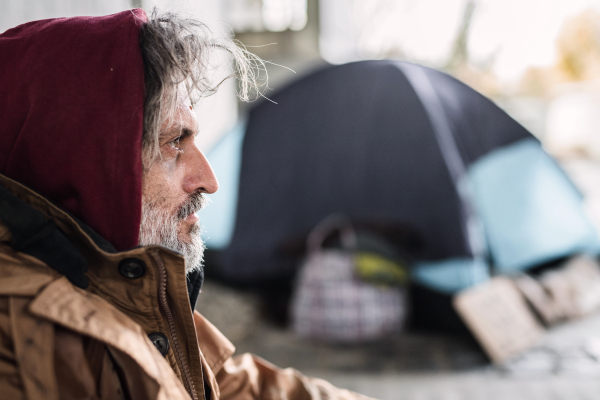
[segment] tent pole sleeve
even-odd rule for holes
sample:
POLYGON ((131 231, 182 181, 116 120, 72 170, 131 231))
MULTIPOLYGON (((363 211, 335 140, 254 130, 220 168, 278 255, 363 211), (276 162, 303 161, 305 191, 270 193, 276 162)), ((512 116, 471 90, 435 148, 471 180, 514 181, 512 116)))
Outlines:
POLYGON ((396 66, 401 70, 415 91, 423 106, 431 122, 435 137, 456 189, 461 203, 465 232, 471 252, 475 261, 485 263, 487 251, 483 224, 477 213, 473 189, 468 174, 468 169, 459 151, 454 134, 438 95, 423 67, 405 62, 397 62, 396 66))

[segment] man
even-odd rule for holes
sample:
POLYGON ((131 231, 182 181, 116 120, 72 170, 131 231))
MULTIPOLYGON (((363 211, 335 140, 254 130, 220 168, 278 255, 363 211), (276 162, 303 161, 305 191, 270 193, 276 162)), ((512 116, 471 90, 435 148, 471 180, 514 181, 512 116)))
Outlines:
POLYGON ((210 49, 220 48, 233 54, 244 97, 252 83, 251 60, 229 41, 213 39, 201 24, 168 14, 147 16, 139 9, 108 16, 45 20, 23 24, 0 35, 0 226, 0 399, 257 399, 361 398, 356 394, 304 376, 291 369, 281 370, 251 354, 232 358, 234 347, 194 309, 202 281, 201 261, 203 248, 195 212, 203 205, 203 193, 214 193, 219 186, 208 162, 193 141, 199 126, 192 109, 194 100, 217 89, 206 79, 210 49))

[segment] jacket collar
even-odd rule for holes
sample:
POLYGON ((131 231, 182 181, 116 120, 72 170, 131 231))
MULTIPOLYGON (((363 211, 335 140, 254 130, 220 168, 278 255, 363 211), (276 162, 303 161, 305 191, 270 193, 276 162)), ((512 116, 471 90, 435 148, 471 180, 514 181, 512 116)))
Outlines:
MULTIPOLYGON (((21 184, 5 176, 0 173, 0 219, 10 232, 13 246, 16 250, 37 258, 65 277, 77 287, 84 289, 88 287, 90 278, 99 275, 114 275, 116 271, 115 265, 128 258, 140 255, 141 248, 135 248, 118 254, 112 245, 84 223, 58 207, 42 196, 21 184), (102 271, 107 268, 89 268, 90 260, 95 264, 112 264, 111 271, 102 271)), ((201 269, 187 276, 187 286, 191 308, 194 310, 204 277, 203 270, 201 269)), ((183 257, 174 251, 161 248, 161 250, 172 254, 178 264, 183 264, 183 257)))

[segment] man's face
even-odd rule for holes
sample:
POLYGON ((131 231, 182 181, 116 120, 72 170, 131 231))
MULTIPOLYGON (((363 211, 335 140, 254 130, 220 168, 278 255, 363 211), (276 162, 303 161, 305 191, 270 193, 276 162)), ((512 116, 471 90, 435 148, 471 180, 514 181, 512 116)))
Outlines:
POLYGON ((194 141, 198 128, 195 114, 190 106, 182 103, 175 118, 162 125, 159 141, 161 156, 144 172, 142 196, 142 219, 139 242, 140 245, 162 245, 181 252, 186 260, 186 273, 200 267, 204 248, 200 235, 201 231, 198 217, 195 213, 205 204, 203 193, 215 193, 218 188, 218 182, 207 160, 194 141))

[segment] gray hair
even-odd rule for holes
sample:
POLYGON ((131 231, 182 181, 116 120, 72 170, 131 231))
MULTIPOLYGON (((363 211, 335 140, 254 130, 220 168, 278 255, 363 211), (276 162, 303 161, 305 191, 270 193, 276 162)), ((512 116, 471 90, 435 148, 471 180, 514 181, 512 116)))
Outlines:
POLYGON ((143 161, 144 169, 149 168, 153 161, 160 156, 159 146, 160 128, 162 124, 175 116, 178 104, 186 97, 193 106, 202 98, 214 94, 222 83, 229 78, 238 78, 238 97, 245 102, 261 96, 261 88, 266 86, 266 71, 262 60, 246 50, 244 46, 224 35, 214 34, 206 25, 199 21, 185 18, 179 15, 154 9, 146 23, 142 25, 140 33, 140 43, 144 66, 145 80, 145 95, 143 129, 143 161), (209 73, 215 67, 210 64, 215 50, 224 51, 233 62, 231 74, 214 83, 209 73))

